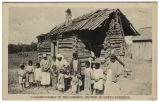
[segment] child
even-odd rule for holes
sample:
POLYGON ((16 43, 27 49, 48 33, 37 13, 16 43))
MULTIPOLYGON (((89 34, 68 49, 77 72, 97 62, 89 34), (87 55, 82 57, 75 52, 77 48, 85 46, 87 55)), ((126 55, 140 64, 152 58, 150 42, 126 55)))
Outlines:
MULTIPOLYGON (((81 77, 81 62, 79 58, 78 59, 78 54, 77 53, 73 53, 73 58, 70 64, 70 74, 73 75, 76 73, 79 80, 81 77)), ((78 92, 80 91, 80 87, 78 84, 77 88, 78 92)))
POLYGON ((98 63, 97 63, 93 64, 93 66, 94 70, 93 68, 94 72, 93 70, 94 82, 94 90, 93 94, 96 94, 102 91, 103 91, 104 85, 103 80, 104 74, 103 76, 103 71, 100 67, 100 64, 98 63))
POLYGON ((29 82, 29 86, 32 87, 33 86, 34 78, 34 68, 32 64, 32 60, 29 60, 28 62, 28 66, 26 67, 27 75, 27 82, 29 82))
POLYGON ((63 92, 65 88, 64 79, 64 70, 62 69, 60 69, 60 73, 59 73, 57 86, 58 90, 63 92))
POLYGON ((38 89, 39 88, 41 83, 41 72, 40 63, 36 63, 36 67, 38 68, 35 68, 34 77, 35 75, 35 80, 37 84, 38 89))
POLYGON ((26 71, 24 69, 25 66, 22 64, 20 66, 20 70, 18 71, 19 79, 19 83, 22 89, 24 89, 25 85, 26 77, 26 71))
POLYGON ((51 83, 54 91, 57 87, 57 83, 58 79, 57 77, 58 75, 57 76, 58 72, 56 68, 56 56, 54 56, 52 57, 51 66, 51 83))
POLYGON ((92 70, 90 66, 90 62, 87 61, 85 64, 85 76, 84 89, 86 94, 90 95, 92 91, 91 90, 91 82, 92 70))
POLYGON ((79 83, 78 82, 79 80, 76 73, 74 73, 73 77, 72 75, 71 86, 71 90, 73 94, 76 94, 77 92, 78 85, 79 83))

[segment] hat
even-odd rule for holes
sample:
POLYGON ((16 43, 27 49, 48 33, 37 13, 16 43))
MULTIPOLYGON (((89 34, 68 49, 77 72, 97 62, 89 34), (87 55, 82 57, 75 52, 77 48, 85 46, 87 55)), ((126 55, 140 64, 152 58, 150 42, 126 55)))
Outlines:
POLYGON ((57 58, 63 58, 63 55, 59 54, 57 54, 57 58))
POLYGON ((43 57, 46 57, 46 54, 43 54, 43 57))

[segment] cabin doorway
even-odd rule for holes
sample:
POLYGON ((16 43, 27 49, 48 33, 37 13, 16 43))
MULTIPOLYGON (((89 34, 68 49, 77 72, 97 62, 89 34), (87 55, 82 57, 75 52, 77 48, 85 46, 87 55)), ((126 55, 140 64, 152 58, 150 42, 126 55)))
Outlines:
POLYGON ((101 29, 99 33, 99 31, 88 32, 90 33, 87 32, 83 32, 83 34, 79 34, 78 38, 79 36, 79 38, 83 43, 86 47, 85 48, 85 49, 89 50, 90 54, 91 57, 95 57, 96 58, 101 57, 101 51, 103 51, 103 43, 106 36, 104 31, 103 33, 103 29, 101 32, 101 29))

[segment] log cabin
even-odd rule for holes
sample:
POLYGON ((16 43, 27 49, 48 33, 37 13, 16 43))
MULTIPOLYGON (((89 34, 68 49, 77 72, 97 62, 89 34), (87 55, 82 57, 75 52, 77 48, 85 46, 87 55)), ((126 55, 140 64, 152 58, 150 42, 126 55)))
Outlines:
POLYGON ((72 14, 70 9, 67 9, 65 13, 66 17, 66 21, 52 29, 49 33, 37 36, 38 42, 39 60, 43 53, 47 53, 48 56, 53 56, 59 53, 63 55, 68 62, 72 59, 72 55, 74 52, 78 53, 78 56, 82 63, 82 67, 84 62, 88 60, 89 57, 94 57, 96 61, 99 61, 100 63, 104 63, 105 61, 112 53, 120 57, 124 57, 126 48, 125 36, 135 36, 140 34, 138 33, 130 22, 122 12, 118 9, 107 9, 99 10, 85 14, 79 17, 72 19, 72 14))

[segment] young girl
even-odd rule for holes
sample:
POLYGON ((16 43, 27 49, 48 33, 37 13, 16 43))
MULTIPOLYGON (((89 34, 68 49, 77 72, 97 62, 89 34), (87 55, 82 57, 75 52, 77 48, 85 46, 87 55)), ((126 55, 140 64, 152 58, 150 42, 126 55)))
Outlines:
POLYGON ((76 94, 77 92, 77 90, 79 82, 78 83, 79 80, 76 73, 74 73, 73 77, 72 75, 71 86, 71 90, 73 94, 76 94))
POLYGON ((85 77, 84 86, 85 94, 91 95, 90 94, 92 93, 91 88, 91 82, 92 70, 90 66, 90 64, 91 63, 87 62, 85 64, 85 77))
POLYGON ((27 82, 29 82, 29 86, 32 87, 34 80, 34 68, 32 64, 32 60, 29 60, 28 62, 28 66, 26 67, 27 75, 27 82))
POLYGON ((39 88, 41 83, 41 72, 40 63, 36 63, 36 67, 38 68, 35 68, 34 77, 35 75, 35 80, 37 84, 38 89, 39 88))
POLYGON ((98 63, 97 63, 93 64, 93 66, 94 70, 93 68, 94 83, 94 90, 93 94, 96 94, 102 91, 103 91, 104 87, 103 79, 104 75, 103 76, 103 71, 100 67, 100 64, 98 63))
POLYGON ((24 89, 25 85, 26 77, 26 71, 24 69, 25 66, 23 64, 21 65, 20 66, 20 70, 18 71, 19 79, 19 83, 22 89, 24 89))
POLYGON ((64 70, 62 69, 60 69, 60 72, 58 76, 58 81, 57 86, 58 90, 63 92, 65 90, 64 77, 64 70))

